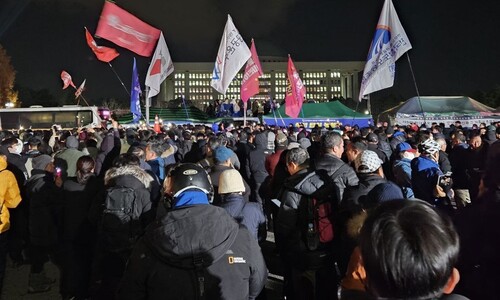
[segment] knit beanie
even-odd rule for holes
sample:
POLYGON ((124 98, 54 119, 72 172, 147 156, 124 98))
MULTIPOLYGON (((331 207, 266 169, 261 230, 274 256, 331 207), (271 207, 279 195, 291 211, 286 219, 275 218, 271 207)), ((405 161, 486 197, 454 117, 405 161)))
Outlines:
POLYGON ((234 169, 229 169, 222 172, 219 177, 219 182, 218 193, 221 194, 244 192, 245 188, 242 177, 238 171, 234 169))

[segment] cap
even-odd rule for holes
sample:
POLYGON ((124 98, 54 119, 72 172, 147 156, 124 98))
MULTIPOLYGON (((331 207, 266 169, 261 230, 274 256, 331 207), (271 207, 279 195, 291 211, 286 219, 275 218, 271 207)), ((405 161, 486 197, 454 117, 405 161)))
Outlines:
POLYGON ((404 151, 415 153, 417 150, 412 148, 411 145, 405 142, 401 142, 403 143, 399 143, 396 147, 396 152, 399 153, 403 152, 404 151))
POLYGON ((368 142, 377 143, 378 143, 379 139, 377 135, 378 134, 373 133, 369 133, 366 138, 368 142))
POLYGON ((214 158, 216 163, 219 163, 224 162, 231 158, 231 157, 233 154, 233 152, 231 150, 224 146, 220 146, 216 148, 214 152, 214 158))
POLYGON ((285 134, 281 132, 278 132, 276 136, 276 140, 277 146, 282 146, 284 147, 288 145, 288 140, 285 134))
POLYGON ((218 193, 221 194, 244 192, 245 188, 242 177, 238 171, 234 169, 229 169, 224 171, 220 174, 219 179, 218 193))
POLYGON ((365 150, 359 154, 356 158, 354 162, 357 174, 358 173, 364 173, 362 174, 371 173, 377 171, 381 166, 383 162, 382 161, 374 151, 366 150, 365 150))

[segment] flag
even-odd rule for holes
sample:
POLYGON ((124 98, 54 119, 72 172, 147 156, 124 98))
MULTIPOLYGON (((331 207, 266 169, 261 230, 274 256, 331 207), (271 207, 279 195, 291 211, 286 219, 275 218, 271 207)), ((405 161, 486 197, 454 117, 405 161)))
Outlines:
POLYGON ((259 82, 258 78, 263 74, 261 65, 256 50, 255 44, 253 39, 250 47, 251 57, 247 62, 244 75, 242 80, 241 89, 241 98, 245 103, 251 97, 259 93, 259 82))
POLYGON ((140 101, 140 95, 142 94, 138 75, 135 56, 134 58, 133 63, 132 77, 131 96, 130 109, 133 115, 133 122, 136 123, 138 122, 142 114, 141 112, 140 101))
POLYGON ((160 33, 160 37, 155 51, 149 67, 147 73, 145 85, 149 87, 150 89, 146 98, 150 98, 157 95, 160 91, 160 86, 163 81, 174 71, 174 66, 166 43, 164 38, 163 33, 160 33))
POLYGON ((221 94, 225 94, 226 91, 229 85, 241 68, 251 56, 250 50, 234 25, 229 14, 225 27, 219 48, 212 77, 211 86, 221 94))
POLYGON ((74 88, 76 89, 76 87, 72 81, 72 78, 70 74, 63 70, 61 73, 61 78, 64 84, 63 89, 65 89, 70 85, 74 88))
POLYGON ((78 88, 75 93, 75 98, 78 98, 81 94, 83 91, 86 81, 86 78, 78 88))
POLYGON ((287 73, 288 79, 288 85, 286 93, 285 102, 285 113, 289 116, 293 118, 297 118, 301 110, 304 97, 306 93, 306 89, 302 82, 290 56, 289 55, 288 64, 288 69, 287 73))
POLYGON ((408 38, 399 20, 393 4, 391 0, 385 0, 383 8, 378 22, 373 40, 371 44, 363 74, 359 97, 360 102, 364 96, 376 91, 393 86, 395 73, 395 63, 397 59, 412 47, 408 38))
POLYGON ((159 37, 161 31, 158 29, 149 25, 128 12, 119 7, 115 4, 109 1, 105 1, 96 32, 97 36, 104 38, 139 55, 149 57, 153 51, 155 44, 159 37))
POLYGON ((89 32, 85 26, 86 37, 87 43, 96 56, 98 60, 105 62, 109 62, 116 58, 120 54, 113 48, 101 46, 98 46, 92 36, 89 32))

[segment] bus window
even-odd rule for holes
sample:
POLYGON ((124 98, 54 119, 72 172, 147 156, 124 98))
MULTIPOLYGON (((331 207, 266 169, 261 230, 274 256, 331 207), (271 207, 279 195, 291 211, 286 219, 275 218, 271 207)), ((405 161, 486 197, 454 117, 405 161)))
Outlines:
POLYGON ((77 115, 78 125, 79 127, 83 127, 88 125, 92 123, 93 121, 92 111, 79 111, 77 115))
POLYGON ((55 118, 54 123, 60 125, 64 128, 72 128, 77 126, 77 113, 73 111, 69 111, 67 112, 58 112, 54 114, 55 118))
POLYGON ((52 113, 50 112, 35 112, 37 113, 23 114, 19 114, 20 121, 20 125, 24 128, 26 129, 31 127, 35 128, 39 128, 50 127, 53 123, 52 117, 52 113))

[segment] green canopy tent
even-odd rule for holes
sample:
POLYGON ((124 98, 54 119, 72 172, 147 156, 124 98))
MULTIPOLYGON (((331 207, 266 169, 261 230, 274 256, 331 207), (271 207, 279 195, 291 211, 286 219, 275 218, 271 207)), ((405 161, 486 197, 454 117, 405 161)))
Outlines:
MULTIPOLYGON (((208 124, 212 122, 205 113, 199 109, 193 106, 189 106, 186 111, 185 107, 165 108, 149 108, 149 118, 151 126, 154 122, 156 114, 164 123, 187 124, 185 123, 198 124, 208 124)), ((133 118, 132 113, 128 113, 118 118, 119 124, 132 124, 133 118)), ((140 111, 145 112, 145 108, 143 106, 140 111)), ((140 120, 144 121, 144 117, 140 120)))
POLYGON ((285 114, 285 105, 283 105, 273 113, 268 114, 263 116, 263 120, 266 124, 270 125, 287 126, 291 123, 296 126, 301 122, 305 128, 312 129, 317 125, 320 127, 336 127, 339 125, 356 125, 363 127, 373 124, 371 115, 362 114, 351 109, 343 104, 339 101, 331 101, 333 102, 311 103, 303 103, 301 114, 296 118, 291 118, 285 114))

